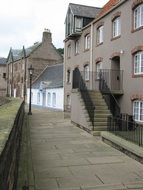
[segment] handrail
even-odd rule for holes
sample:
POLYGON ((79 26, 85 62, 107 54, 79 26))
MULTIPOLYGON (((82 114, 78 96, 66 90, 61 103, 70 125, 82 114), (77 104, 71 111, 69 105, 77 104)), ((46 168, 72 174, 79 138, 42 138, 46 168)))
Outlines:
POLYGON ((73 88, 78 88, 80 92, 85 105, 87 111, 93 128, 92 128, 94 131, 94 124, 95 110, 95 106, 90 96, 88 89, 84 80, 81 73, 78 68, 76 68, 73 73, 73 88))
POLYGON ((122 113, 120 116, 121 117, 115 117, 109 116, 108 119, 108 126, 107 130, 112 133, 123 138, 139 145, 139 146, 143 146, 143 125, 138 123, 133 120, 133 116, 129 115, 126 114, 126 117, 122 117, 122 113))
POLYGON ((111 112, 113 116, 117 116, 120 115, 120 107, 116 99, 112 93, 106 82, 106 81, 103 76, 101 71, 100 75, 99 84, 99 89, 103 96, 107 104, 107 105, 111 112))

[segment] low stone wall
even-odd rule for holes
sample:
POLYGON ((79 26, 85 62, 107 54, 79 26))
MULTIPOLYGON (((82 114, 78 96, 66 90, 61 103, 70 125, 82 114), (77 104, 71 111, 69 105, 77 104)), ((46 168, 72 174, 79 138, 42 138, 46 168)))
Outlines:
POLYGON ((0 96, 0 106, 1 106, 11 101, 10 100, 10 99, 5 97, 0 96))
POLYGON ((18 174, 18 168, 20 152, 20 146, 22 129, 24 113, 24 104, 25 103, 20 100, 14 100, 9 103, 2 106, 1 105, 0 114, 0 132, 1 130, 0 137, 0 189, 5 190, 16 190, 18 174))

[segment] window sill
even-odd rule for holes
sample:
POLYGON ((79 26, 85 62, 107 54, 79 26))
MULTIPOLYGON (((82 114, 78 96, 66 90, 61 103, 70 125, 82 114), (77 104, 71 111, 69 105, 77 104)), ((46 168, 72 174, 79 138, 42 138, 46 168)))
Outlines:
POLYGON ((86 52, 90 50, 91 49, 84 49, 84 52, 86 52))
POLYGON ((141 74, 134 74, 133 73, 132 78, 138 78, 143 77, 143 73, 141 74))
POLYGON ((97 47, 103 44, 103 42, 99 43, 98 42, 97 47))
POLYGON ((111 41, 113 41, 118 39, 122 36, 120 34, 119 36, 113 37, 112 36, 111 41))
POLYGON ((132 29, 131 33, 132 32, 133 33, 139 31, 143 29, 143 26, 140 27, 135 29, 132 29))

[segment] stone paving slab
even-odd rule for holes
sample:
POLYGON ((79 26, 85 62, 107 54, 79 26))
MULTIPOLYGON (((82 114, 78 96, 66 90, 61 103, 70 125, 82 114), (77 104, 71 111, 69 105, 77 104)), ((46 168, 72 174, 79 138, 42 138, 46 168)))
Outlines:
POLYGON ((32 116, 29 116, 29 122, 31 142, 31 146, 32 152, 31 152, 33 164, 36 190, 106 190, 116 190, 133 189, 131 190, 139 189, 143 189, 143 165, 140 163, 130 158, 124 154, 104 143, 102 141, 100 137, 95 137, 80 129, 71 124, 70 120, 68 118, 64 119, 64 114, 61 112, 55 112, 49 111, 45 109, 41 110, 35 109, 32 116))

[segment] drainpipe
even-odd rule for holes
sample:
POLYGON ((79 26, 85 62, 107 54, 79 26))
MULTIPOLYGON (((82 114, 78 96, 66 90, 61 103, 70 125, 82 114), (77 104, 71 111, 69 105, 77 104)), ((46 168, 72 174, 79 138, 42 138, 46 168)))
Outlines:
POLYGON ((90 86, 91 91, 93 88, 93 23, 91 23, 90 33, 91 35, 90 34, 91 38, 91 42, 90 45, 91 43, 90 50, 90 69, 89 67, 90 75, 90 81, 91 79, 90 86))

